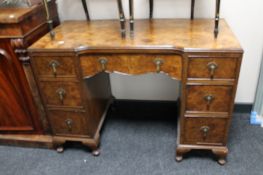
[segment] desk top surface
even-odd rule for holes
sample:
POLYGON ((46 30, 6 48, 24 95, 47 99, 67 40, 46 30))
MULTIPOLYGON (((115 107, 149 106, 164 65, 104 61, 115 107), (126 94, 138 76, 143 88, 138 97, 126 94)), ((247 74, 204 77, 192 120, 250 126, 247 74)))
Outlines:
MULTIPOLYGON (((56 34, 55 39, 51 40, 50 35, 47 34, 29 48, 31 52, 35 51, 58 50, 71 50, 102 49, 145 49, 170 49, 191 51, 192 50, 229 50, 242 51, 240 44, 227 24, 224 19, 220 20, 219 33, 217 40, 214 37, 214 20, 210 19, 197 19, 192 21, 187 19, 158 19, 153 20, 135 20, 135 27, 134 38, 130 37, 129 32, 126 33, 126 38, 122 40, 120 33, 120 24, 118 20, 98 20, 89 22, 85 21, 67 21, 63 23, 54 30, 56 34)), ((126 26, 128 31, 128 23, 126 26)))
POLYGON ((21 21, 27 17, 31 13, 35 10, 37 10, 38 5, 35 5, 31 7, 20 7, 4 8, 0 8, 0 24, 3 23, 17 23, 21 21))

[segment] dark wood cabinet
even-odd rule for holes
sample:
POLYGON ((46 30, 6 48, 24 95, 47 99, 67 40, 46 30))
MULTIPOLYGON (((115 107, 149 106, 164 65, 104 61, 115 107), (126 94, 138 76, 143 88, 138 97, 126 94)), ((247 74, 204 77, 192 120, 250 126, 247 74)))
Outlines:
POLYGON ((7 131, 32 131, 36 129, 34 125, 33 120, 30 115, 30 112, 26 104, 23 93, 23 86, 17 76, 17 74, 15 69, 15 65, 10 54, 5 50, 1 46, 0 53, 0 80, 1 84, 0 93, 1 100, 0 101, 0 132, 7 131))
MULTIPOLYGON (((36 90, 36 86, 32 74, 30 62, 26 50, 32 43, 48 32, 48 28, 46 24, 46 17, 44 7, 41 3, 37 3, 32 6, 27 8, 6 7, 1 9, 0 16, 0 95, 0 134, 44 134, 45 120, 41 115, 43 115, 41 109, 41 104, 39 105, 37 98, 38 94, 36 90)), ((52 14, 56 25, 59 23, 55 1, 51 1, 49 4, 52 10, 52 14)))
POLYGON ((0 48, 1 54, 0 65, 1 67, 0 71, 1 73, 0 77, 1 88, 0 95, 1 99, 0 112, 0 127, 1 133, 42 133, 42 129, 38 114, 24 73, 23 69, 14 52, 10 44, 10 39, 0 39, 0 48))

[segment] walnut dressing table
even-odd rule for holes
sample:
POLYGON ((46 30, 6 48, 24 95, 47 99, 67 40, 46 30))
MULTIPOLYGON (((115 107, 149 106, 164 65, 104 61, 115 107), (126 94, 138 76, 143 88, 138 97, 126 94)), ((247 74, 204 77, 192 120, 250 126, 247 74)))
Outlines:
POLYGON ((223 18, 220 23, 220 33, 215 40, 214 35, 214 20, 202 19, 192 21, 181 19, 139 20, 135 23, 134 37, 121 38, 118 30, 120 22, 112 20, 92 21, 68 21, 63 23, 53 31, 56 33, 54 41, 47 34, 29 48, 33 70, 53 135, 53 141, 59 151, 63 151, 63 144, 67 141, 79 141, 91 148, 95 156, 99 154, 98 148, 100 138, 99 133, 108 107, 112 98, 110 86, 109 73, 116 72, 134 75, 138 75, 152 72, 163 73, 181 82, 180 110, 176 154, 176 160, 181 161, 184 154, 193 149, 211 150, 217 156, 219 164, 224 164, 227 153, 227 137, 231 119, 239 74, 243 51, 238 42, 223 18))

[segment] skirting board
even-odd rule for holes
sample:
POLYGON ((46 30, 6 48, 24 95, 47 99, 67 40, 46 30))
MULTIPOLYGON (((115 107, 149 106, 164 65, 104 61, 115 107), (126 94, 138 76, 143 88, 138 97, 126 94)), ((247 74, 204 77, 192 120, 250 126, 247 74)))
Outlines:
MULTIPOLYGON (((113 104, 111 110, 112 108, 112 110, 109 115, 112 116, 119 116, 125 114, 125 116, 146 116, 151 116, 156 117, 165 115, 169 116, 173 116, 179 112, 178 109, 178 103, 177 101, 173 101, 143 100, 128 100, 116 99, 113 104)), ((234 113, 246 113, 250 114, 252 110, 252 104, 242 104, 236 103, 234 109, 234 113)))

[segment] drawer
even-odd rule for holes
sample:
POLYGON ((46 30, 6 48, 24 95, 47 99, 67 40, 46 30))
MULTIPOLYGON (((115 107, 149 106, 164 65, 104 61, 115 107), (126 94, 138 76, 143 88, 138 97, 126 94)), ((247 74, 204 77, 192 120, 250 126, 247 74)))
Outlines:
POLYGON ((53 133, 53 134, 58 135, 70 136, 74 135, 79 136, 81 135, 86 136, 88 137, 89 135, 85 113, 80 112, 60 111, 49 111, 48 114, 50 125, 52 129, 53 133))
POLYGON ((81 94, 80 89, 80 84, 75 82, 41 82, 40 85, 40 90, 41 90, 44 102, 47 106, 48 107, 76 107, 81 108, 82 106, 81 94))
POLYGON ((177 79, 181 79, 182 65, 182 60, 181 56, 177 55, 168 55, 146 54, 145 55, 139 54, 131 54, 127 55, 123 54, 115 54, 111 55, 89 55, 81 56, 80 60, 82 69, 83 76, 91 76, 101 71, 105 70, 109 72, 118 72, 130 74, 135 75, 143 74, 152 72, 155 73, 164 72, 170 74, 170 76, 177 79))
POLYGON ((76 71, 75 66, 74 57, 35 57, 33 62, 34 62, 35 69, 39 77, 52 78, 60 77, 61 78, 72 78, 76 77, 76 71))
POLYGON ((189 61, 188 74, 188 78, 195 78, 214 79, 234 79, 236 78, 237 70, 237 58, 190 58, 189 61))
POLYGON ((233 88, 232 86, 220 86, 200 85, 189 85, 188 87, 187 85, 186 100, 186 111, 189 112, 229 112, 230 108, 232 104, 233 88))
POLYGON ((201 117, 195 118, 187 118, 186 116, 185 121, 183 134, 184 132, 184 144, 190 144, 211 145, 224 145, 225 141, 225 138, 228 124, 228 120, 223 118, 210 118, 206 117, 202 118, 201 117))

